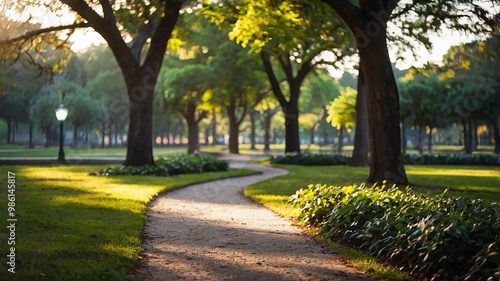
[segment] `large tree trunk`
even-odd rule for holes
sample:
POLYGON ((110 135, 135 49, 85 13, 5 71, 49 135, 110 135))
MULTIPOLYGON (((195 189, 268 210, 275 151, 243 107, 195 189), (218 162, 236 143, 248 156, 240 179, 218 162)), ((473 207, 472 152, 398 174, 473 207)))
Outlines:
POLYGON ((361 73, 364 77, 367 89, 367 102, 368 108, 371 157, 371 166, 368 182, 381 182, 386 179, 388 183, 403 184, 408 184, 401 153, 401 145, 399 111, 399 96, 387 48, 387 24, 396 2, 390 4, 386 1, 377 0, 361 1, 358 7, 348 1, 323 0, 328 4, 342 17, 352 31, 359 51, 361 73))
POLYGON ((359 48, 362 73, 366 82, 367 90, 367 99, 370 130, 369 128, 371 155, 371 167, 368 182, 381 182, 386 179, 388 183, 401 184, 408 184, 401 153, 401 148, 399 110, 399 98, 398 91, 392 70, 391 62, 388 53, 386 41, 386 33, 385 29, 370 40, 366 47, 359 48))
POLYGON ((140 71, 137 76, 133 78, 125 76, 125 79, 131 79, 136 82, 129 81, 127 86, 129 95, 130 109, 130 118, 127 142, 127 154, 124 165, 131 166, 154 165, 153 152, 152 126, 154 85, 156 84, 156 76, 152 77, 148 74, 140 71), (149 79, 154 79, 154 83, 148 84, 149 79))
POLYGON ((369 165, 368 155, 369 151, 369 127, 367 105, 366 87, 363 75, 359 75, 358 80, 358 90, 356 104, 356 127, 353 153, 351 158, 348 164, 350 166, 363 167, 369 165))
POLYGON ((78 139, 77 141, 78 131, 78 126, 74 125, 73 136, 73 148, 76 149, 77 149, 78 139))

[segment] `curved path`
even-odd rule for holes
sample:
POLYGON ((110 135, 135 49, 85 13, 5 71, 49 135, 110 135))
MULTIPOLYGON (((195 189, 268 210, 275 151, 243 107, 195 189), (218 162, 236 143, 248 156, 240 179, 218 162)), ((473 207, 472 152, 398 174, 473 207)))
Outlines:
POLYGON ((290 221, 280 217, 271 211, 252 202, 244 196, 242 191, 246 186, 269 178, 286 174, 285 170, 243 163, 231 163, 231 167, 252 169, 262 171, 261 175, 227 179, 189 186, 160 196, 150 204, 143 238, 145 250, 138 268, 137 277, 141 280, 366 280, 364 276, 357 270, 340 262, 336 256, 309 238, 301 234, 298 228, 290 225, 290 221))

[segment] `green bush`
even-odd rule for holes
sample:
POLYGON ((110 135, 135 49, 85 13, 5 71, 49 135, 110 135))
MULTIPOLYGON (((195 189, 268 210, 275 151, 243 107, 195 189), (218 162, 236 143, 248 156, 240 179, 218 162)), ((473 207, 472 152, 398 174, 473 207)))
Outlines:
POLYGON ((336 165, 346 165, 349 158, 345 156, 339 155, 334 155, 312 154, 297 154, 293 155, 279 156, 275 157, 271 156, 270 161, 274 164, 282 164, 303 165, 319 166, 336 165))
POLYGON ((207 172, 216 171, 227 171, 229 168, 229 162, 224 160, 220 160, 210 157, 205 157, 195 154, 188 155, 184 154, 180 155, 162 157, 156 160, 156 165, 134 167, 130 166, 112 167, 99 171, 97 174, 105 176, 114 175, 147 175, 168 176, 182 174, 207 172))
POLYGON ((500 270, 500 228, 499 219, 494 206, 485 206, 478 200, 449 197, 447 192, 437 196, 417 195, 408 188, 403 191, 395 187, 375 186, 366 189, 364 185, 338 187, 322 185, 311 185, 307 188, 299 190, 289 201, 301 208, 300 217, 303 223, 323 227, 330 237, 355 245, 366 250, 372 255, 385 260, 414 274, 420 274, 426 277, 436 276, 440 279, 455 280, 486 280, 500 270))
POLYGON ((466 155, 462 154, 440 155, 410 155, 406 154, 408 155, 403 155, 403 159, 405 164, 418 165, 477 165, 496 166, 500 166, 500 155, 496 154, 484 154, 466 155))

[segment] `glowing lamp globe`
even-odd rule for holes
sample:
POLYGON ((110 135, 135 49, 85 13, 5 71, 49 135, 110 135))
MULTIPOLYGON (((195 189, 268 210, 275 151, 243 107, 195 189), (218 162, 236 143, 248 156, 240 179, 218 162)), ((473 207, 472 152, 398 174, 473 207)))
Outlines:
POLYGON ((68 109, 63 106, 65 105, 61 104, 55 111, 57 120, 62 121, 64 121, 66 118, 68 114, 68 109))

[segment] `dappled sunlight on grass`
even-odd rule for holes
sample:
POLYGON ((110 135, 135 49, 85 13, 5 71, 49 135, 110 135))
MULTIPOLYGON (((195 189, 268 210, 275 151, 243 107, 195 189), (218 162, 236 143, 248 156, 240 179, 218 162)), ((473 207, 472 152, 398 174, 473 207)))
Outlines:
POLYGON ((418 167, 406 166, 406 171, 408 175, 431 176, 431 175, 436 176, 436 175, 443 176, 456 176, 479 177, 492 177, 498 179, 500 182, 500 167, 492 167, 487 170, 481 170, 472 168, 461 168, 461 167, 450 169, 450 167, 443 167, 439 166, 431 167, 418 167))
MULTIPOLYGON (((106 167, 100 166, 47 167, 5 166, 1 167, 0 184, 7 186, 7 171, 14 172, 16 176, 16 234, 19 238, 16 244, 16 259, 22 262, 22 270, 16 273, 13 280, 36 280, 43 276, 48 280, 64 279, 69 280, 125 280, 130 279, 134 262, 142 249, 141 238, 142 229, 146 218, 147 203, 158 194, 192 184, 209 180, 253 173, 253 171, 232 169, 228 172, 218 172, 170 177, 140 176, 118 176, 114 177, 90 176, 89 173, 106 167)), ((2 243, 0 247, 0 252, 8 252, 7 243, 2 243)), ((0 197, 0 205, 7 206, 7 196, 0 197)), ((0 219, 7 220, 7 212, 1 212, 0 219)), ((6 241, 6 233, 0 232, 0 240, 6 241)), ((5 263, 0 269, 5 269, 5 263)))

